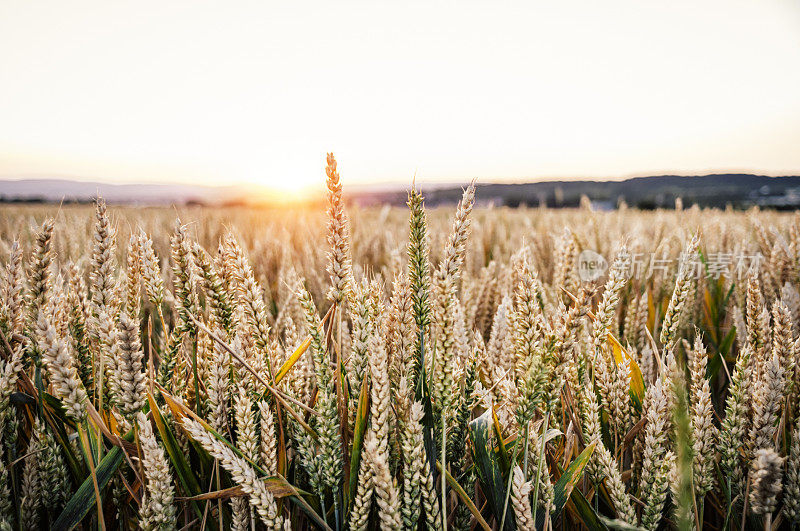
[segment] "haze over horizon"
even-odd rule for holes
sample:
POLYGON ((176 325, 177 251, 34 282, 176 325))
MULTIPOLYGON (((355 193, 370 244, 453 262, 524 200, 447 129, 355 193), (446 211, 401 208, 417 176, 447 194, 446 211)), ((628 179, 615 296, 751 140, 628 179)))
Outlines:
POLYGON ((800 5, 787 1, 678 1, 660 5, 623 0, 491 3, 467 2, 346 3, 200 2, 82 2, 4 3, 0 12, 0 178, 51 177, 110 182, 169 182, 202 184, 253 183, 279 190, 324 185, 324 152, 335 151, 345 185, 409 182, 415 173, 420 181, 442 183, 478 178, 481 182, 579 178, 616 179, 643 175, 742 172, 773 175, 800 174, 800 5))

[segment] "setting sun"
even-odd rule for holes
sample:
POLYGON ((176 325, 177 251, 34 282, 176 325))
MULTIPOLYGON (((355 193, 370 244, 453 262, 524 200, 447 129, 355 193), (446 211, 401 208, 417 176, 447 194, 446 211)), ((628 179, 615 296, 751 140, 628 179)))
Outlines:
POLYGON ((254 182, 263 186, 269 199, 275 202, 283 202, 296 203, 319 197, 324 188, 324 177, 316 176, 316 179, 272 179, 254 182))

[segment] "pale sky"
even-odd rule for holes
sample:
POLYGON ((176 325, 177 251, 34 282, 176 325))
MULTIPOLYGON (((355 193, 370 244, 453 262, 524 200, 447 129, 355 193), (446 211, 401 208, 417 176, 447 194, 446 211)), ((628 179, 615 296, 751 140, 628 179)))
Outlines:
POLYGON ((800 173, 800 3, 786 0, 718 1, 646 0, 397 2, 197 1, 0 1, 0 177, 56 176, 116 182, 254 182, 281 189, 323 183, 325 151, 335 151, 344 183, 409 182, 414 174, 422 181, 506 181, 581 177, 610 178, 671 172, 687 174, 732 170, 774 174, 800 173))

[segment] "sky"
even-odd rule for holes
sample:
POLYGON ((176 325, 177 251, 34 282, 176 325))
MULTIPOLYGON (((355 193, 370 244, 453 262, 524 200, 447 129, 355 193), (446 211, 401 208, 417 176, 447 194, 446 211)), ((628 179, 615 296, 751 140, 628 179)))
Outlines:
POLYGON ((335 152, 344 184, 429 182, 514 181, 573 178, 604 179, 663 173, 698 174, 719 171, 742 171, 775 175, 800 173, 800 2, 777 0, 670 0, 458 1, 338 2, 263 1, 0 1, 0 178, 58 177, 117 182, 257 183, 278 190, 322 186, 326 151, 335 152))

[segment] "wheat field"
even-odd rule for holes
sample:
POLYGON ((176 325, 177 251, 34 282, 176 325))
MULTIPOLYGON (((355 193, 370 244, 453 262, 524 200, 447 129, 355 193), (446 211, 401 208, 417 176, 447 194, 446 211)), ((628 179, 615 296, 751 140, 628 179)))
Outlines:
POLYGON ((505 209, 482 205, 471 184, 457 207, 426 209, 421 192, 410 190, 407 208, 346 208, 334 157, 327 156, 328 211, 206 208, 137 208, 105 206, 4 206, 0 220, 0 529, 549 529, 792 529, 800 518, 800 217, 786 212, 687 209, 595 212, 586 200, 580 209, 505 209))

